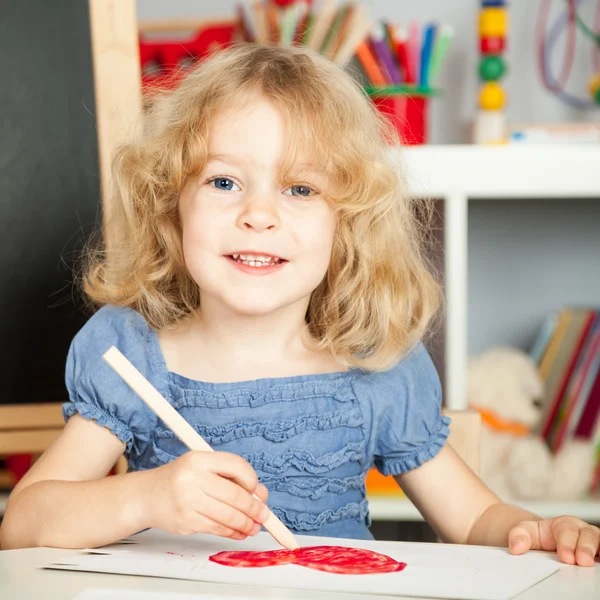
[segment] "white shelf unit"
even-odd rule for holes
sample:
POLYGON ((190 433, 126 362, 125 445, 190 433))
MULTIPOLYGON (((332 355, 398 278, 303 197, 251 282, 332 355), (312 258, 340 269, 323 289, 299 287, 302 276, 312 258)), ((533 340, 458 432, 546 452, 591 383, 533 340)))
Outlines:
MULTIPOLYGON (((503 499, 506 503, 515 504, 544 518, 548 518, 563 515, 569 515, 576 516, 588 522, 600 523, 600 502, 582 500, 577 502, 541 501, 526 501, 503 499)), ((395 499, 387 497, 378 498, 369 498, 370 513, 373 520, 398 521, 423 521, 423 517, 412 503, 405 499, 395 499)))
MULTIPOLYGON (((466 378, 468 355, 467 305, 468 225, 468 201, 538 199, 589 198, 600 199, 600 145, 513 145, 491 146, 463 145, 431 145, 396 149, 391 151, 394 158, 399 161, 407 180, 410 195, 444 200, 444 253, 446 317, 444 370, 445 388, 445 404, 448 408, 461 410, 467 407, 466 378)), ((600 501, 560 502, 518 502, 519 505, 543 516, 573 515, 596 523, 600 522, 600 501)), ((372 498, 369 503, 373 520, 422 520, 422 516, 408 500, 401 498, 372 498)))
POLYGON ((467 327, 468 206, 470 200, 483 201, 493 199, 517 200, 522 199, 575 198, 600 198, 600 145, 521 145, 483 146, 461 145, 418 146, 392 150, 393 157, 397 159, 405 173, 410 195, 444 200, 444 234, 446 322, 445 357, 446 407, 453 409, 466 409, 467 327))

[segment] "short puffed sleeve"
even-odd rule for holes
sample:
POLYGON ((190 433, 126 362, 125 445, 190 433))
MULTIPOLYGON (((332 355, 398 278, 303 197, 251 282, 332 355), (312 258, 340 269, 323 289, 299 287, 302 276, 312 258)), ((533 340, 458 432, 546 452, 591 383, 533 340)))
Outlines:
POLYGON ((441 412, 442 397, 439 376, 428 352, 420 342, 394 366, 387 371, 371 373, 357 382, 362 397, 368 401, 366 409, 371 416, 371 435, 370 446, 375 466, 383 475, 397 475, 411 470, 436 456, 446 442, 449 434, 450 418, 441 412))
POLYGON ((142 316, 135 311, 123 307, 104 306, 88 320, 74 338, 70 346, 66 362, 65 381, 70 400, 61 405, 65 422, 76 413, 107 428, 126 445, 125 454, 140 455, 147 445, 155 422, 154 414, 103 358, 103 354, 112 346, 116 346, 138 370, 152 382, 153 377, 151 355, 150 330, 142 316))

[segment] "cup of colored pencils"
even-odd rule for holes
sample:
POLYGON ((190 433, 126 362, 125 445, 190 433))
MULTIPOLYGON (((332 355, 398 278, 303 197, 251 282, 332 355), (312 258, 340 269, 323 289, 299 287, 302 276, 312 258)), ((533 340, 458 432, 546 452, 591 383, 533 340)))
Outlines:
POLYGON ((409 145, 426 143, 428 138, 428 100, 439 93, 435 85, 453 36, 452 27, 430 23, 422 27, 414 21, 404 28, 390 22, 374 22, 369 18, 367 4, 354 2, 340 3, 335 0, 310 1, 306 0, 246 0, 238 4, 237 40, 269 45, 302 45, 315 50, 342 68, 353 62, 358 66, 366 92, 380 111, 386 115, 398 134, 401 142, 409 145))
POLYGON ((440 93, 435 85, 453 36, 452 27, 445 25, 439 27, 431 22, 422 27, 414 21, 405 29, 389 22, 378 22, 373 25, 371 34, 366 41, 357 48, 356 56, 368 82, 365 87, 367 92, 381 112, 385 114, 395 128, 401 142, 407 145, 415 145, 428 143, 428 118, 429 100, 440 93))
POLYGON ((238 3, 237 10, 238 25, 236 39, 266 45, 297 45, 309 47, 343 68, 352 60, 358 46, 366 40, 371 30, 372 23, 368 16, 368 6, 364 3, 350 2, 341 4, 334 0, 323 0, 316 2, 309 0, 245 0, 238 3))

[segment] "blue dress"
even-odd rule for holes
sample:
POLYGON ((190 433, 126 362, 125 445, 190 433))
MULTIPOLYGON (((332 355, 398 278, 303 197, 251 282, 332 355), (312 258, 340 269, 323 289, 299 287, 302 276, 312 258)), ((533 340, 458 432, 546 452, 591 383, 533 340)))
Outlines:
POLYGON ((230 383, 210 383, 190 379, 167 370, 156 332, 136 310, 106 305, 92 316, 74 338, 67 357, 66 382, 70 400, 62 405, 65 421, 75 413, 106 427, 125 443, 130 472, 160 466, 185 453, 187 449, 103 359, 102 354, 114 344, 215 450, 231 452, 246 458, 269 491, 268 506, 296 534, 363 539, 372 539, 364 478, 373 464, 384 474, 403 474, 435 456, 447 440, 450 419, 441 414, 441 390, 438 375, 426 349, 420 345, 392 368, 381 373, 356 369, 344 372, 259 379, 230 383))

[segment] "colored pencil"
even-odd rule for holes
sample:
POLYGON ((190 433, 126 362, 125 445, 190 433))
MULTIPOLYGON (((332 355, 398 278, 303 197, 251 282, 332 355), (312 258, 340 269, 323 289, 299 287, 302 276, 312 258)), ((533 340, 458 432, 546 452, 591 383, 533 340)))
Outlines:
POLYGON ((301 16, 301 3, 298 2, 289 6, 283 11, 283 15, 281 19, 280 40, 280 45, 284 46, 289 45, 293 42, 297 26, 301 16))
MULTIPOLYGON (((358 47, 365 42, 372 28, 372 22, 368 15, 368 6, 362 3, 353 13, 352 20, 349 26, 346 38, 333 59, 333 62, 340 67, 344 67, 352 57, 358 47)), ((370 56, 374 59, 370 50, 369 51, 370 56)))
POLYGON ((383 87, 389 84, 389 80, 385 76, 379 66, 369 46, 365 40, 356 47, 355 54, 365 74, 372 86, 383 87))
POLYGON ((298 45, 306 45, 307 32, 310 22, 310 10, 309 6, 307 2, 302 1, 299 2, 300 8, 300 14, 296 28, 294 36, 293 44, 298 45))
POLYGON ((350 28, 354 20, 354 15, 356 11, 357 7, 355 3, 352 3, 348 5, 342 21, 330 46, 325 56, 331 60, 335 57, 347 36, 350 28))
POLYGON ((420 63, 420 47, 421 43, 420 38, 421 38, 419 25, 416 21, 412 21, 409 26, 409 38, 407 47, 408 57, 412 67, 412 72, 414 75, 414 82, 419 83, 420 63))
POLYGON ((441 27, 438 37, 436 37, 430 63, 428 77, 430 86, 433 83, 439 73, 440 69, 448 50, 451 41, 454 35, 454 31, 452 27, 447 25, 441 27))
POLYGON ((325 40, 320 50, 321 55, 328 56, 342 26, 350 9, 350 5, 347 4, 342 6, 338 9, 329 29, 325 40))
POLYGON ((416 83, 416 79, 413 67, 413 62, 410 60, 408 46, 408 35, 406 31, 400 28, 395 28, 393 32, 393 41, 396 47, 400 67, 404 75, 404 79, 405 83, 410 84, 416 83))
POLYGON ((264 45, 268 43, 268 26, 266 17, 265 6, 261 0, 254 0, 251 5, 257 34, 257 43, 264 45))
POLYGON ((385 39, 390 48, 391 53, 396 63, 399 64, 399 59, 398 59, 396 46, 394 42, 393 35, 394 26, 388 21, 384 21, 382 22, 385 35, 385 39))
POLYGON ((249 1, 245 0, 237 4, 237 10, 241 33, 244 41, 249 42, 255 42, 257 38, 256 32, 252 20, 252 16, 250 13, 249 1))
POLYGON ((397 67, 394 62, 393 56, 385 40, 385 33, 383 25, 380 23, 375 23, 372 32, 371 40, 374 51, 378 59, 383 66, 389 77, 389 79, 393 84, 398 85, 402 83, 401 76, 397 67))
POLYGON ((280 41, 280 33, 278 11, 277 6, 274 2, 274 0, 266 0, 266 5, 265 10, 268 27, 268 40, 271 45, 278 45, 280 41))
POLYGON ((312 32, 308 43, 308 47, 318 52, 320 51, 337 11, 336 3, 335 0, 323 0, 321 9, 314 18, 312 32))
POLYGON ((428 77, 432 51, 436 32, 436 26, 433 24, 427 24, 424 29, 422 48, 421 49, 420 66, 419 85, 425 88, 429 86, 429 77, 428 77))

